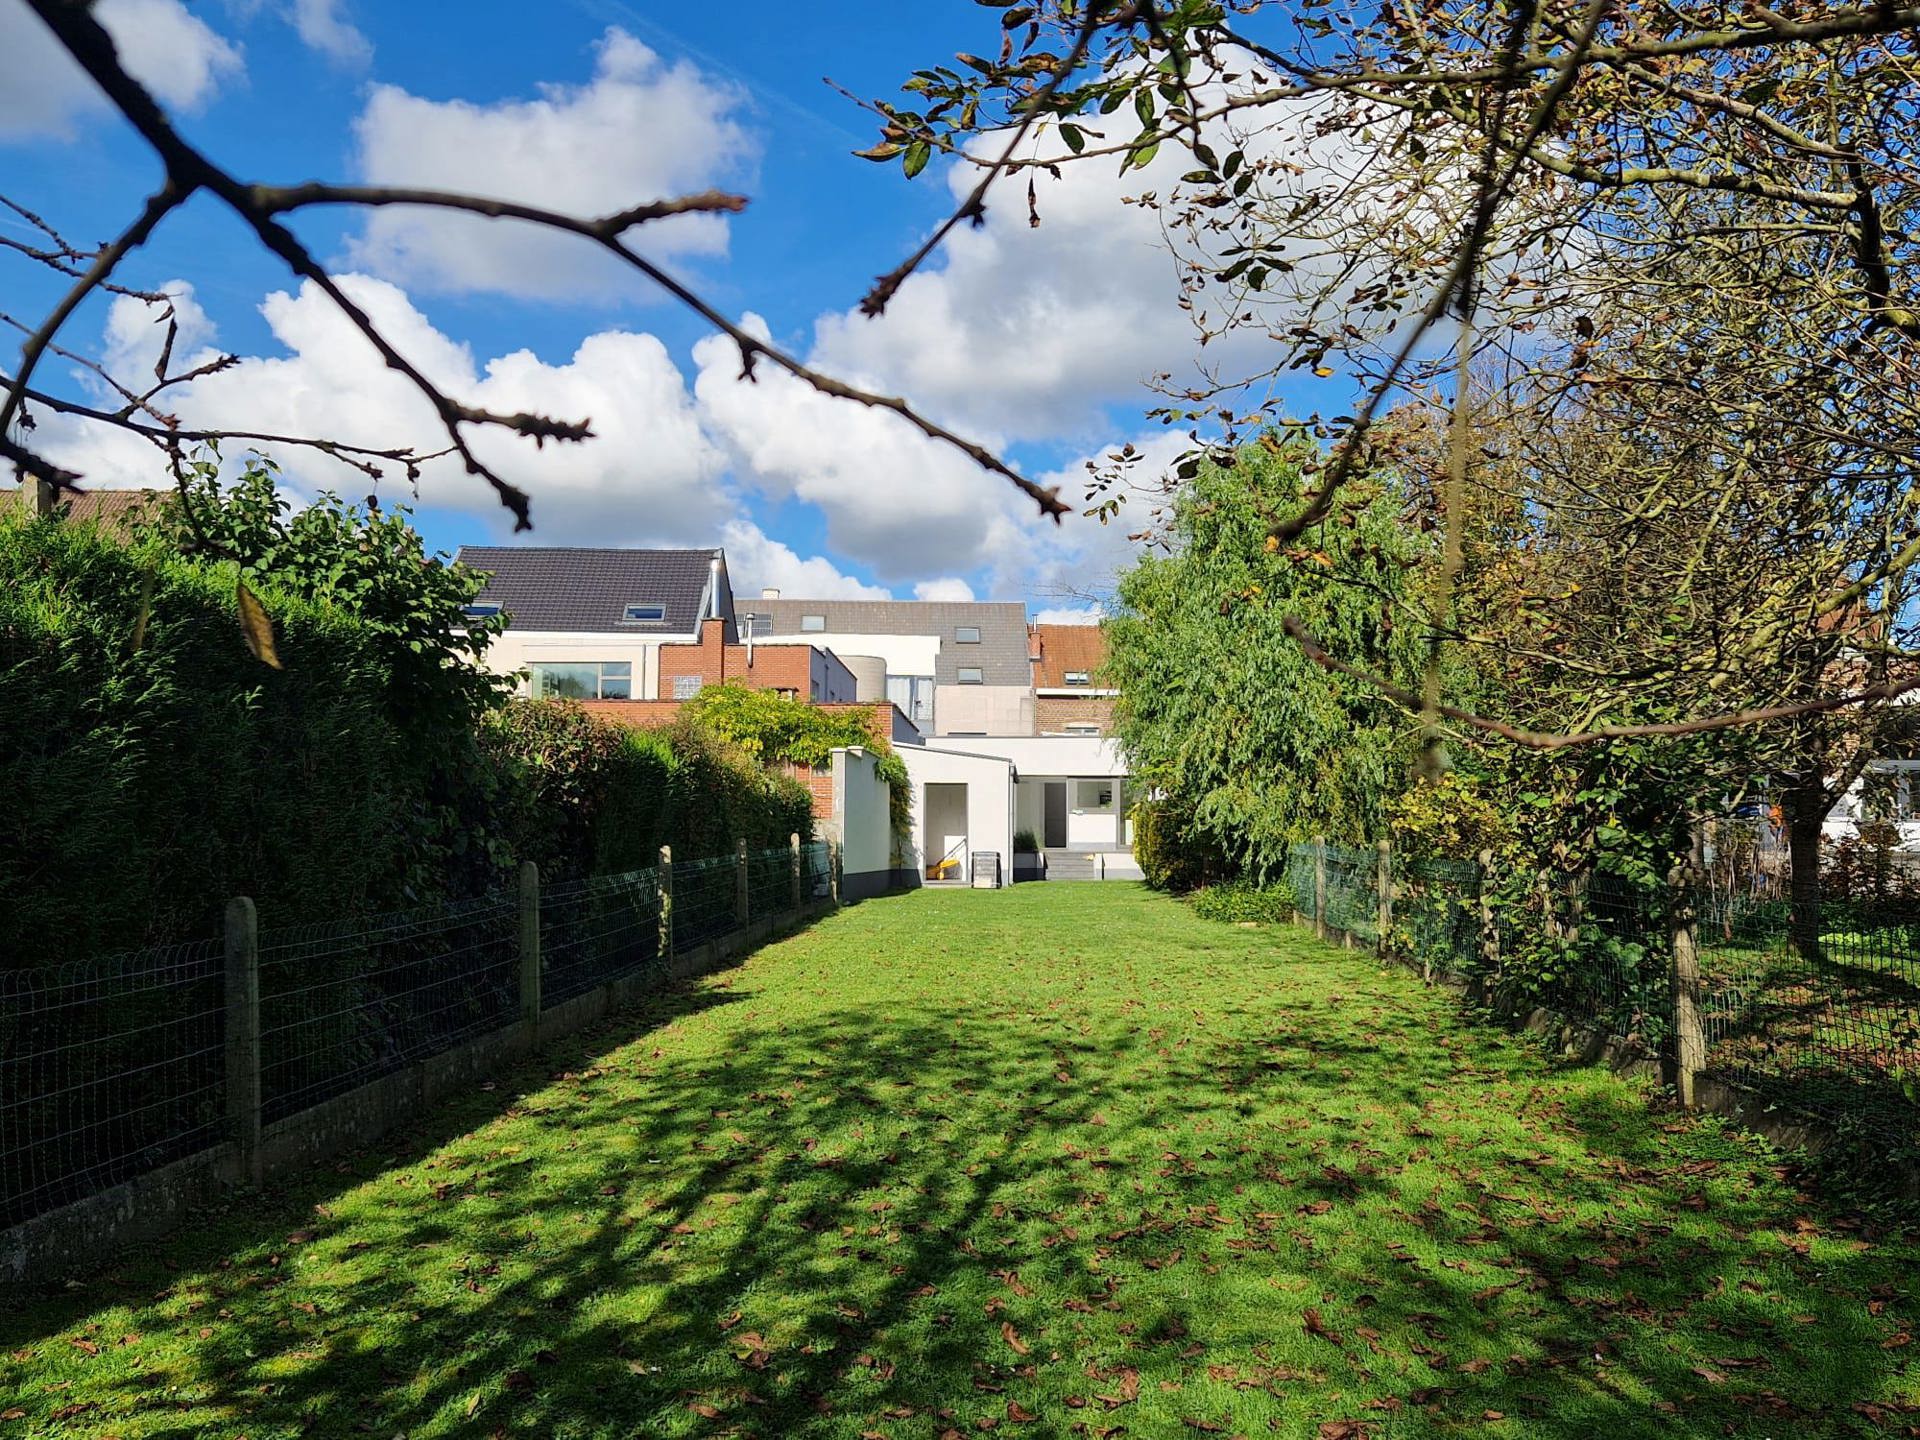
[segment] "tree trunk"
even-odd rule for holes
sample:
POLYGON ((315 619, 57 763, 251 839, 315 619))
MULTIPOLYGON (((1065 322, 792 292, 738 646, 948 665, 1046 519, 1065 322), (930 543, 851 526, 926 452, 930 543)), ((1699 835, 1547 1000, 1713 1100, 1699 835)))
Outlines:
POLYGON ((1808 962, 1821 960, 1821 892, 1819 866, 1822 825, 1828 805, 1825 787, 1816 783, 1796 785, 1783 794, 1790 867, 1790 936, 1795 951, 1808 962))

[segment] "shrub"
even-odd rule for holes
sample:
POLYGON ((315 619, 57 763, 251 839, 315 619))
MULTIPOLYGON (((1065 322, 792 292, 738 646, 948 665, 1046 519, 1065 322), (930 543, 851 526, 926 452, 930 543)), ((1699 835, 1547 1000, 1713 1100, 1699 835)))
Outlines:
POLYGON ((282 923, 300 923, 358 908, 404 903, 444 844, 444 815, 421 784, 420 738, 401 733, 387 706, 393 675, 380 649, 348 614, 261 588, 285 668, 269 669, 248 654, 238 625, 233 566, 183 560, 157 540, 126 547, 87 527, 32 520, 0 524, 0 791, 7 797, 0 829, 0 963, 27 966, 217 932, 225 900, 246 893, 282 923))
POLYGON ((1039 853, 1040 847, 1036 833, 1029 829, 1016 830, 1013 840, 1013 849, 1015 853, 1039 853))
POLYGON ((783 847, 796 832, 806 841, 812 834, 811 796, 799 782, 766 773, 751 758, 688 717, 668 730, 635 730, 595 718, 573 701, 518 699, 487 718, 482 727, 482 748, 492 765, 503 842, 516 858, 534 860, 553 878, 639 869, 656 863, 659 847, 671 845, 677 858, 690 859, 730 853, 742 838, 754 849, 783 847))
POLYGON ((1134 853, 1148 885, 1178 894, 1224 878, 1229 873, 1215 845, 1193 834, 1188 816, 1167 801, 1140 800, 1132 808, 1134 827, 1134 853))
POLYGON ((768 692, 735 684, 704 687, 684 711, 697 725, 764 764, 789 763, 819 769, 829 766, 833 749, 859 746, 878 756, 878 777, 889 785, 890 819, 895 833, 904 834, 911 828, 911 783, 906 767, 876 723, 876 707, 831 712, 768 692))
POLYGON ((1284 880, 1260 887, 1243 879, 1198 889, 1188 898, 1193 910, 1200 918, 1223 923, 1278 923, 1291 920, 1297 911, 1297 900, 1292 888, 1284 880))

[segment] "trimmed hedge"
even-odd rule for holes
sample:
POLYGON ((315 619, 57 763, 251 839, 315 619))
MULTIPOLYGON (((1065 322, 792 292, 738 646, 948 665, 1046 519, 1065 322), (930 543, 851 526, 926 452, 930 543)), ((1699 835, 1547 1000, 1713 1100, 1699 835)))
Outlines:
POLYGON ((654 865, 661 845, 671 845, 677 858, 699 858, 731 852, 740 838, 756 849, 785 846, 793 833, 812 838, 811 799, 804 785, 768 774, 739 751, 691 722, 664 730, 635 730, 597 719, 572 701, 516 700, 488 717, 482 726, 481 747, 490 762, 498 788, 494 812, 505 846, 518 858, 535 860, 550 878, 623 871, 654 865))
POLYGON ((1280 923, 1292 920, 1297 910, 1297 896, 1284 880, 1265 886, 1257 886, 1245 880, 1236 880, 1196 890, 1187 898, 1196 915, 1207 920, 1224 923, 1280 923))
POLYGON ((156 541, 124 547, 85 527, 42 522, 0 526, 0 793, 5 796, 0 851, 0 965, 30 965, 216 933, 226 898, 247 893, 285 924, 398 901, 422 858, 438 848, 417 756, 386 710, 391 673, 362 627, 338 612, 264 593, 285 669, 270 670, 247 652, 237 619, 234 567, 184 561, 156 541))
POLYGON ((245 893, 274 928, 405 907, 434 906, 511 884, 518 859, 533 858, 555 879, 649 867, 664 843, 687 859, 812 837, 811 804, 805 786, 769 775, 737 748, 688 723, 667 732, 634 733, 555 702, 514 702, 472 718, 493 683, 451 647, 396 642, 394 625, 359 615, 351 598, 311 599, 311 579, 251 567, 246 580, 270 616, 283 669, 270 668, 248 652, 238 620, 235 565, 186 557, 159 532, 128 543, 72 522, 9 519, 0 528, 0 968, 35 966, 218 934, 226 900, 245 893), (450 703, 423 703, 437 686, 450 703))

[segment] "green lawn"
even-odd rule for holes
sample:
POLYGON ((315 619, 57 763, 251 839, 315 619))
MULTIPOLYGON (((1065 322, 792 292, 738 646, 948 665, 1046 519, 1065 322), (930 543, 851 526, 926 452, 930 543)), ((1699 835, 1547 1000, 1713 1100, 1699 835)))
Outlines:
POLYGON ((1753 1141, 1649 1108, 1646 1092, 1598 1071, 1557 1070, 1525 1042, 1471 1026, 1408 976, 1285 930, 1218 927, 1132 885, 1028 886, 1009 892, 931 891, 859 905, 581 1040, 298 1190, 248 1204, 77 1289, 0 1311, 0 1437, 21 1436, 797 1436, 934 1440, 947 1435, 1372 1437, 1903 1434, 1915 1422, 1916 1247, 1869 1239, 1799 1198, 1753 1141))

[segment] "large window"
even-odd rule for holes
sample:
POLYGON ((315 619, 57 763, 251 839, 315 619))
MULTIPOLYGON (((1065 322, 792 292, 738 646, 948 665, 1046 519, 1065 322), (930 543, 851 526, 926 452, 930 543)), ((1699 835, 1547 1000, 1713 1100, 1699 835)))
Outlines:
POLYGON ((917 725, 925 726, 933 722, 934 677, 921 677, 888 675, 887 680, 887 698, 917 725))
POLYGON ((584 700, 623 700, 632 698, 631 681, 631 662, 539 662, 531 664, 531 693, 534 699, 557 698, 584 700))
POLYGON ((1106 811, 1112 809, 1114 798, 1114 788, 1111 780, 1076 780, 1074 784, 1074 809, 1081 811, 1106 811))

